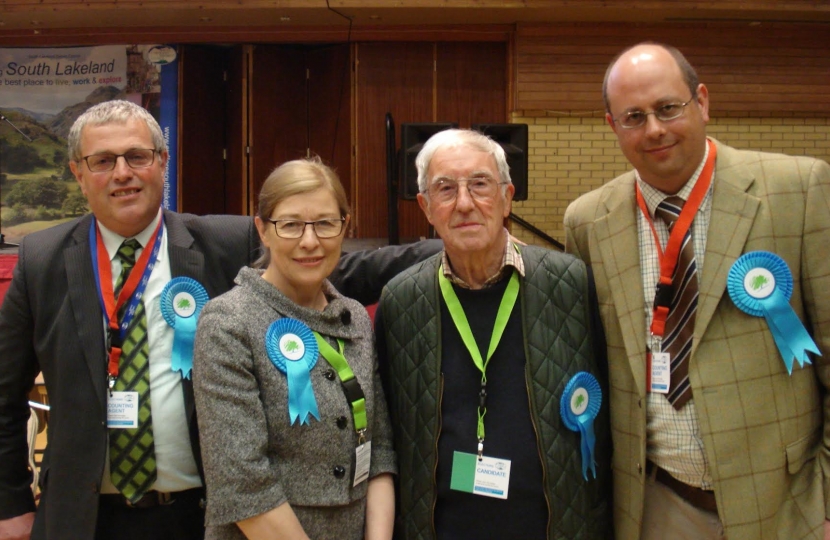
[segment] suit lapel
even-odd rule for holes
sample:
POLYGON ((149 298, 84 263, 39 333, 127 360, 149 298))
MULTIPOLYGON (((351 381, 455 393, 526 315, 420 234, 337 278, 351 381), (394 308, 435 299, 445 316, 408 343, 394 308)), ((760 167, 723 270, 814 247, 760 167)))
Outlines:
POLYGON ((718 153, 715 173, 711 215, 707 238, 705 255, 700 282, 700 294, 695 325, 695 337, 692 351, 693 355, 718 305, 726 291, 727 276, 733 264, 742 254, 760 203, 758 198, 746 193, 754 180, 733 149, 718 143, 718 153))
POLYGON ((646 352, 645 333, 645 314, 642 306, 644 297, 639 257, 636 211, 638 211, 634 201, 634 174, 630 173, 617 184, 604 201, 607 213, 594 223, 597 244, 611 296, 618 320, 626 352, 640 395, 645 395, 645 356, 646 352))
POLYGON ((106 359, 103 314, 101 310, 91 258, 94 247, 89 244, 89 230, 92 223, 92 216, 90 215, 79 222, 72 236, 73 244, 64 250, 64 261, 69 289, 68 292, 75 325, 79 336, 84 358, 88 367, 98 399, 103 404, 106 400, 106 359))
MULTIPOLYGON (((168 242, 168 254, 170 258, 171 278, 183 276, 194 279, 206 288, 211 298, 215 296, 205 278, 205 269, 204 253, 194 248, 194 239, 178 214, 164 210, 164 216, 168 242)), ((193 442, 193 435, 195 427, 195 403, 193 395, 192 379, 182 378, 182 385, 186 415, 191 431, 191 442, 193 442)), ((197 458, 197 463, 201 469, 201 464, 197 458)), ((194 450, 194 455, 198 456, 198 452, 194 450)))

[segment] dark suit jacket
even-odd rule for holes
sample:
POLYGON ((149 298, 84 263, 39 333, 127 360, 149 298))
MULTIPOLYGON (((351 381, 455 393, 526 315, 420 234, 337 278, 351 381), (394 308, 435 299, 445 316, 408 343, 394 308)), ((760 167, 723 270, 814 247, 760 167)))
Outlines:
MULTIPOLYGON (((50 401, 49 438, 41 469, 42 496, 36 517, 32 538, 90 539, 94 536, 98 507, 98 493, 107 452, 106 405, 106 363, 102 316, 97 296, 88 239, 91 216, 86 217, 27 236, 21 245, 13 280, 0 310, 0 520, 35 510, 27 465, 26 423, 29 416, 27 395, 38 372, 42 370, 50 401)), ((229 290, 239 269, 259 256, 259 238, 250 216, 197 216, 164 211, 172 276, 189 276, 204 285, 211 299, 229 290)), ((408 247, 360 252, 343 257, 331 281, 348 295, 350 288, 365 303, 376 301, 385 282, 412 263, 441 249, 440 243, 423 243, 408 247)), ((191 381, 182 381, 194 457, 202 473, 191 381)))
MULTIPOLYGON (((107 449, 106 408, 106 362, 102 316, 97 296, 88 239, 91 216, 27 236, 20 248, 18 266, 0 313, 0 446, 0 518, 7 518, 34 509, 25 463, 27 447, 24 434, 28 410, 25 397, 38 371, 42 371, 50 400, 49 439, 41 470, 42 496, 33 531, 33 538, 93 538, 97 516, 98 494, 107 449)), ((203 217, 164 212, 172 277, 189 276, 203 284, 212 298, 230 289, 240 266, 248 263, 258 255, 259 240, 251 218, 223 216, 203 217)), ((190 437, 196 461, 200 464, 191 380, 183 380, 184 400, 190 427, 190 437)))

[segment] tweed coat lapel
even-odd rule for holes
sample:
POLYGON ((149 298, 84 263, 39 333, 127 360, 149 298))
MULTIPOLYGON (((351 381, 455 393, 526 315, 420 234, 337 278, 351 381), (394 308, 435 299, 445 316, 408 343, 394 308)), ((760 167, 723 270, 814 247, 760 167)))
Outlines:
POLYGON ((594 226, 597 244, 612 300, 614 305, 630 366, 641 396, 645 396, 646 345, 645 341, 646 327, 645 315, 642 305, 644 296, 639 257, 637 226, 637 209, 634 196, 634 176, 633 172, 623 177, 609 193, 603 202, 607 213, 596 220, 594 226))
POLYGON ((90 215, 80 220, 72 236, 73 243, 64 250, 64 260, 74 324, 79 336, 83 355, 89 369, 97 397, 103 405, 106 400, 106 360, 103 316, 98 296, 96 281, 91 261, 92 247, 89 243, 89 231, 93 217, 90 215))
POLYGON ((718 152, 715 173, 710 225, 707 234, 706 248, 700 283, 700 294, 695 325, 695 333, 692 351, 692 358, 723 296, 727 294, 726 287, 728 273, 734 263, 742 254, 760 203, 759 199, 746 192, 755 180, 743 162, 739 162, 738 157, 733 149, 716 141, 718 152))

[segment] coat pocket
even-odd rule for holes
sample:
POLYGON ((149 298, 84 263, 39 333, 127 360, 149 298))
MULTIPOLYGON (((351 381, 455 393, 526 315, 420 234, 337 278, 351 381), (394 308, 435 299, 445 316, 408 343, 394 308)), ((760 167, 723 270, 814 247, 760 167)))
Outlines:
POLYGON ((806 462, 815 457, 816 452, 821 436, 821 429, 814 432, 786 446, 785 450, 786 454, 788 471, 791 475, 798 473, 806 462))

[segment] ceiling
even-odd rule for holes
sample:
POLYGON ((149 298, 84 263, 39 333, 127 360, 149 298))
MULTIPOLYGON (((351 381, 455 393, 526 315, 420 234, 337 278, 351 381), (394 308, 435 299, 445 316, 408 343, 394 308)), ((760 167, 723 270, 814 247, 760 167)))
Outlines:
POLYGON ((747 2, 734 0, 710 1, 662 0, 535 0, 513 1, 478 0, 273 0, 199 1, 165 0, 1 0, 0 5, 0 37, 34 35, 69 29, 77 31, 88 29, 116 31, 125 28, 212 30, 227 28, 267 28, 271 31, 291 30, 295 32, 305 27, 327 27, 345 30, 352 24, 355 29, 397 26, 440 25, 509 25, 525 23, 566 22, 609 22, 632 23, 738 21, 749 24, 786 23, 830 24, 830 0, 758 0, 747 2))

